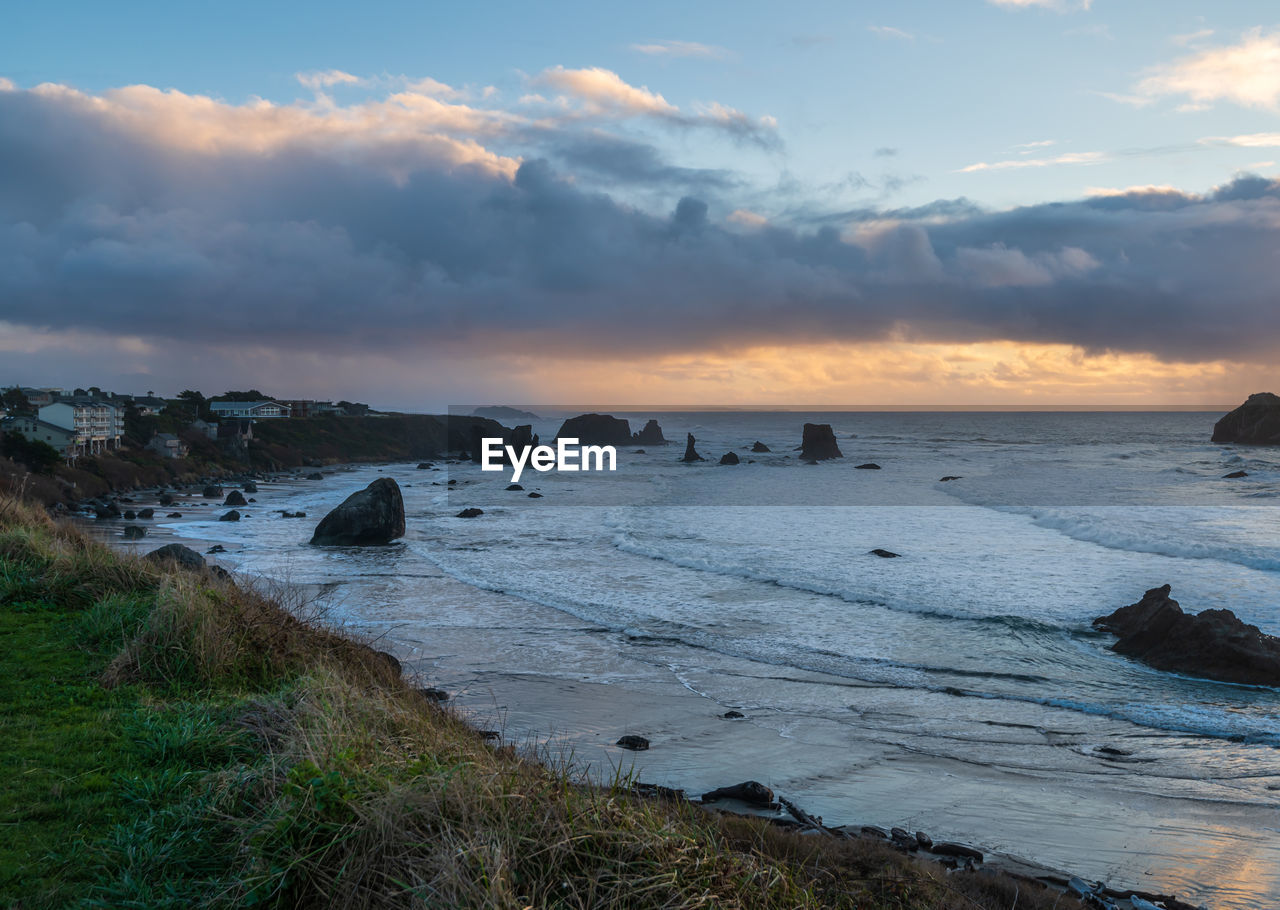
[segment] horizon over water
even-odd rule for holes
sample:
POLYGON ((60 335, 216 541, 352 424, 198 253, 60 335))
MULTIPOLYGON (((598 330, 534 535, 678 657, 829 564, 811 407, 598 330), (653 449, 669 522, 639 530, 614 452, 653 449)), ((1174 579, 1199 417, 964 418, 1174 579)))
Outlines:
MULTIPOLYGON (((223 543, 226 561, 242 572, 320 587, 337 619, 394 643, 397 654, 479 716, 498 710, 510 737, 553 738, 594 762, 635 761, 645 780, 692 789, 755 777, 831 821, 902 825, 1016 854, 1117 886, 1169 891, 1228 910, 1274 907, 1280 890, 1280 691, 1165 674, 1115 654, 1089 623, 1166 582, 1188 612, 1225 607, 1272 635, 1280 630, 1280 450, 1210 443, 1219 410, 659 410, 626 407, 602 411, 631 419, 633 431, 655 417, 673 446, 619 447, 616 475, 525 474, 520 483, 544 499, 505 490, 510 472, 484 473, 475 465, 357 467, 320 482, 261 484, 253 520, 228 525, 209 517, 158 523, 177 536, 223 543), (283 519, 269 509, 306 510, 313 520, 379 475, 394 477, 404 490, 408 530, 402 543, 379 549, 305 547, 313 523, 283 519), (845 458, 808 467, 794 453, 803 422, 831 423, 845 458), (651 736, 652 750, 622 756, 611 744, 624 731, 651 736), (705 463, 679 464, 685 433, 693 433, 705 463), (454 517, 464 505, 485 510, 477 520, 454 517), (732 723, 718 716, 732 707, 748 716, 732 723), (874 547, 902 554, 895 560, 868 555, 874 547), (716 464, 731 449, 743 464, 716 464), (758 439, 773 451, 748 453, 758 439)), ((535 409, 534 431, 549 441, 561 420, 535 409)))

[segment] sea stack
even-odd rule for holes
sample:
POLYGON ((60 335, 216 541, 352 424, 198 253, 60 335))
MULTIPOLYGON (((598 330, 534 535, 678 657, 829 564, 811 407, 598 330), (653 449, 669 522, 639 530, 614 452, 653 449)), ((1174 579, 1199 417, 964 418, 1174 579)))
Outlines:
POLYGON ((800 458, 804 460, 823 460, 843 457, 842 453, 839 448, 831 424, 814 424, 806 423, 803 428, 802 447, 800 458))
POLYGON ((383 477, 375 480, 365 489, 353 494, 327 515, 317 526, 310 543, 319 546, 366 546, 385 545, 405 534, 405 515, 401 490, 393 478, 383 477))
POLYGON ((1258 445, 1280 445, 1280 396, 1266 392, 1251 394, 1246 402, 1219 420, 1213 428, 1212 442, 1258 445))
POLYGON ((581 445, 629 445, 633 440, 628 421, 608 415, 592 414, 581 415, 565 420, 557 434, 557 439, 566 438, 576 438, 581 445))
POLYGON ((683 462, 696 462, 705 460, 696 452, 695 445, 695 437, 691 434, 687 434, 686 450, 682 459, 683 462))
POLYGON ((641 445, 665 445, 669 443, 664 437, 662 430, 656 419, 650 419, 641 430, 634 435, 633 439, 634 443, 641 445))
POLYGON ((1253 685, 1280 686, 1280 638, 1262 633, 1258 627, 1243 622, 1227 609, 1206 610, 1198 614, 1185 614, 1177 601, 1170 598, 1171 586, 1167 584, 1146 592, 1140 601, 1093 621, 1094 627, 1116 633, 1120 637, 1111 647, 1115 652, 1132 657, 1157 669, 1227 682, 1253 685))

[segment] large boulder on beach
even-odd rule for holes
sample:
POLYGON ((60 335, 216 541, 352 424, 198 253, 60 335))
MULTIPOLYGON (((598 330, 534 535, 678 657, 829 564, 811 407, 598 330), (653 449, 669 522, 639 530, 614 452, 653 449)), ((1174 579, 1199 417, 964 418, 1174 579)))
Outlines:
POLYGON ((237 490, 232 490, 226 497, 223 504, 224 506, 235 507, 243 506, 247 505, 247 501, 241 492, 237 490))
POLYGON ((1171 586, 1167 584, 1147 591, 1140 601, 1093 621, 1094 627, 1117 634, 1118 639, 1110 648, 1117 653, 1132 657, 1157 669, 1227 682, 1253 685, 1280 686, 1280 638, 1263 633, 1258 627, 1245 623, 1227 609, 1206 610, 1198 614, 1184 613, 1178 602, 1170 597, 1171 586))
POLYGON ((151 562, 163 564, 171 564, 190 569, 202 569, 206 564, 204 558, 194 550, 177 543, 171 543, 150 552, 144 558, 151 562))
POLYGON ((843 457, 842 453, 839 448, 831 425, 805 423, 803 429, 801 452, 800 459, 805 460, 823 460, 843 457))
POLYGON ((632 434, 627 420, 607 415, 591 413, 577 416, 564 421, 555 438, 577 438, 580 445, 628 445, 632 443, 632 434))
POLYGON ((750 780, 731 786, 718 788, 703 794, 701 800, 705 803, 714 802, 724 799, 731 799, 761 808, 768 808, 772 806, 774 801, 773 791, 768 787, 754 780, 750 780))
POLYGON ((327 515, 317 526, 310 543, 319 546, 366 546, 385 545, 403 536, 405 532, 405 515, 402 494, 395 480, 387 476, 375 480, 364 489, 353 494, 327 515))
POLYGON ((223 494, 223 490, 221 486, 213 485, 209 485, 203 488, 202 494, 203 498, 207 498, 211 499, 220 498, 223 494))
POLYGON ((634 434, 633 442, 640 445, 665 445, 668 443, 663 434, 661 427, 656 419, 650 419, 641 430, 634 434))
POLYGON ((687 434, 686 450, 682 459, 683 462, 697 462, 705 460, 696 452, 695 445, 695 437, 691 434, 687 434))
POLYGON ((1214 426, 1212 442, 1260 445, 1280 445, 1280 396, 1270 393, 1257 393, 1249 396, 1246 402, 1220 419, 1214 426))

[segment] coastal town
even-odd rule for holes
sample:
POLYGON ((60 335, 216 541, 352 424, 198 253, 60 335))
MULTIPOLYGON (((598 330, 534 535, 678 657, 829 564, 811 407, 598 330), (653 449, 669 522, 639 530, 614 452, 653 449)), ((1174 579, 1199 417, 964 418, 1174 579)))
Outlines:
POLYGON ((34 443, 53 450, 59 459, 73 465, 78 458, 111 452, 129 444, 168 458, 183 458, 189 453, 192 437, 199 439, 241 441, 252 438, 254 422, 263 420, 324 418, 375 415, 366 404, 301 399, 273 400, 254 390, 205 398, 200 392, 188 390, 173 398, 157 397, 152 390, 143 395, 119 394, 96 387, 67 389, 52 387, 37 388, 14 385, 0 390, 0 442, 7 457, 22 450, 50 463, 52 456, 34 443), (20 437, 24 442, 15 444, 13 437, 20 437))

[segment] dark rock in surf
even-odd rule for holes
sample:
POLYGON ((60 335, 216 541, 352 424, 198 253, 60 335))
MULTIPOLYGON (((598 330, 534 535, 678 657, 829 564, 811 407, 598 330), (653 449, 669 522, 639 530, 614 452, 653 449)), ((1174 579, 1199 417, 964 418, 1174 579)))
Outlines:
POLYGON ((150 508, 145 508, 138 511, 137 516, 140 519, 149 520, 154 518, 154 509, 150 508))
POLYGON ((536 492, 528 492, 528 498, 543 498, 543 494, 536 492))
POLYGON ((183 514, 179 512, 171 512, 166 515, 167 518, 182 518, 183 514))
POLYGON ((259 491, 255 482, 251 480, 244 482, 242 486, 243 492, 252 494, 259 491))
POLYGON ((746 717, 743 713, 736 710, 730 710, 721 715, 724 719, 740 719, 746 717))
POLYGON ((801 452, 801 458, 807 460, 823 460, 843 457, 842 453, 839 448, 832 427, 828 424, 815 424, 805 423, 803 429, 801 452))
POLYGON ((455 517, 460 518, 473 518, 478 517, 484 514, 483 510, 475 507, 468 507, 457 513, 455 517))
POLYGON ((206 551, 206 554, 215 554, 222 553, 226 552, 224 545, 217 544, 212 547, 206 551))
POLYGON ((759 441, 755 441, 751 447, 750 451, 753 453, 768 453, 771 451, 768 446, 759 441))
POLYGON ((206 564, 203 557, 193 550, 180 544, 172 543, 152 551, 143 558, 149 561, 164 564, 172 564, 189 569, 202 569, 206 564))
POLYGON ((668 445, 661 428, 656 419, 650 419, 641 430, 634 434, 633 442, 640 445, 668 445))
POLYGON ((422 462, 417 465, 417 470, 427 470, 432 468, 434 466, 428 462, 422 462))
POLYGON ((210 485, 203 488, 202 494, 203 498, 213 499, 222 497, 223 493, 222 487, 214 485, 210 485))
POLYGON ((941 478, 939 482, 948 482, 960 479, 963 479, 959 476, 952 475, 948 475, 941 478))
POLYGON ((1211 441, 1222 443, 1235 443, 1255 445, 1280 445, 1280 396, 1270 393, 1257 393, 1249 396, 1246 402, 1220 419, 1215 425, 1211 441))
POLYGON ((856 466, 855 465, 856 469, 867 470, 881 470, 881 466, 875 463, 865 463, 856 466))
POLYGON ((947 842, 932 844, 931 852, 938 855, 969 859, 979 862, 984 861, 984 854, 977 849, 964 845, 947 842))
POLYGON ((172 495, 168 493, 161 493, 158 499, 159 504, 162 506, 169 506, 173 504, 174 500, 172 495))
POLYGON ((628 421, 608 415, 594 414, 581 415, 565 420, 557 433, 556 438, 577 438, 580 445, 630 445, 633 441, 628 421))
POLYGON ((226 497, 223 503, 224 506, 232 507, 247 506, 247 501, 240 491, 236 490, 232 490, 226 497))
POLYGON ((770 788, 756 781, 752 780, 727 787, 718 788, 703 794, 701 798, 704 803, 728 799, 740 801, 759 808, 771 808, 774 803, 774 793, 770 788))
POLYGON ((1148 590, 1140 601, 1094 620, 1093 626, 1119 635, 1111 649, 1161 670, 1186 674, 1226 682, 1251 685, 1280 686, 1280 638, 1263 633, 1258 627, 1241 621, 1230 610, 1216 609, 1194 614, 1184 613, 1177 601, 1170 598, 1171 586, 1167 584, 1159 588, 1148 590))
POLYGON ((405 516, 402 494, 395 480, 386 476, 375 480, 364 489, 353 494, 327 515, 317 526, 310 543, 321 546, 373 546, 389 544, 405 534, 405 516))
POLYGON ((1223 479, 1239 479, 1249 476, 1248 472, 1243 470, 1239 470, 1227 474, 1223 476, 1223 479))
POLYGON ((899 558, 900 554, 880 548, 876 548, 869 551, 869 555, 875 555, 882 558, 899 558))
POLYGON ((737 454, 733 452, 727 452, 719 461, 719 465, 739 465, 740 460, 737 454))
POLYGON ((524 489, 522 485, 518 483, 511 483, 504 489, 507 491, 523 491, 524 489))
POLYGON ((687 434, 686 450, 682 459, 683 462, 699 462, 705 460, 696 452, 695 445, 695 437, 691 434, 687 434))
POLYGON ((147 532, 145 528, 131 525, 127 526, 123 529, 123 537, 127 540, 136 540, 145 537, 147 532))
POLYGON ((137 517, 136 513, 132 510, 125 510, 123 517, 124 519, 130 521, 135 520, 137 517))
POLYGON ((617 746, 633 751, 644 751, 649 749, 650 745, 649 740, 641 736, 628 734, 621 737, 616 743, 617 746))
POLYGON ((241 514, 234 509, 222 515, 217 520, 221 522, 237 522, 241 520, 241 514))

